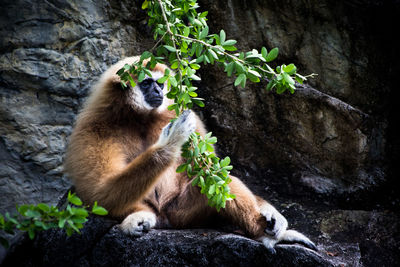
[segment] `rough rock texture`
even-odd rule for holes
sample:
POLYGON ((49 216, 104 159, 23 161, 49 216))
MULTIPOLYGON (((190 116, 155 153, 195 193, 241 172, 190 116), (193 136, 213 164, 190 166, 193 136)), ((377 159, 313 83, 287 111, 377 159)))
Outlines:
POLYGON ((296 245, 277 245, 275 254, 271 254, 261 243, 238 235, 207 229, 185 230, 152 230, 140 237, 130 237, 123 234, 116 225, 116 221, 100 218, 91 218, 88 227, 84 228, 81 235, 74 235, 68 238, 62 230, 52 230, 42 234, 33 242, 26 238, 21 241, 21 245, 14 251, 10 253, 4 262, 4 266, 333 266, 332 263, 315 252, 296 245))
POLYGON ((354 201, 363 192, 370 192, 389 184, 392 170, 388 168, 388 157, 398 150, 398 142, 388 134, 396 122, 390 116, 393 95, 391 75, 395 73, 392 61, 396 53, 391 41, 390 32, 384 25, 390 25, 399 10, 399 5, 389 0, 385 5, 380 1, 348 1, 341 3, 334 1, 244 1, 229 0, 225 1, 202 1, 209 11, 209 22, 212 32, 227 29, 228 37, 238 40, 239 47, 246 51, 264 46, 269 48, 280 47, 280 62, 295 62, 303 74, 318 73, 317 78, 308 81, 318 92, 308 87, 302 88, 294 96, 288 95, 279 96, 264 92, 265 85, 250 85, 244 90, 232 86, 233 80, 226 78, 222 70, 212 67, 206 68, 202 76, 204 82, 203 95, 208 101, 204 114, 209 126, 217 136, 225 137, 218 145, 224 154, 233 155, 238 163, 262 173, 259 169, 275 167, 281 170, 290 170, 294 180, 318 193, 337 196, 341 195, 354 201), (389 68, 382 69, 383 64, 389 68))
POLYGON ((77 113, 92 84, 108 66, 127 56, 138 54, 146 48, 146 42, 150 41, 147 29, 141 25, 145 14, 138 15, 137 8, 133 1, 34 1, 1 1, 0 6, 2 13, 0 17, 0 186, 1 195, 0 211, 13 209, 16 203, 39 202, 57 202, 57 196, 62 195, 69 182, 62 175, 62 160, 67 140, 77 113))
MULTIPOLYGON (((318 73, 318 77, 299 87, 295 95, 277 95, 263 91, 266 84, 249 85, 246 89, 232 87, 233 82, 219 68, 208 66, 201 70, 202 81, 199 94, 206 99, 206 108, 199 110, 209 129, 219 138, 218 149, 221 155, 228 155, 233 159, 234 174, 242 178, 253 191, 271 201, 288 219, 292 227, 305 233, 318 243, 322 255, 328 257, 335 265, 364 266, 395 266, 399 261, 399 190, 394 184, 399 174, 399 131, 396 127, 396 87, 393 75, 398 71, 397 59, 399 43, 392 28, 399 13, 398 1, 277 0, 225 0, 219 1, 199 0, 201 7, 209 11, 210 32, 227 31, 227 37, 237 39, 240 50, 279 47, 281 63, 295 63, 303 74, 318 73)), ((0 151, 0 212, 13 210, 16 203, 55 203, 70 185, 67 179, 62 176, 62 161, 64 150, 76 116, 91 86, 107 67, 125 56, 136 55, 153 46, 150 30, 146 24, 146 15, 140 8, 141 0, 113 0, 91 1, 69 0, 1 0, 0 5, 0 151)), ((172 235, 170 231, 163 232, 153 231, 148 238, 172 235)), ((107 229, 107 236, 102 233, 94 239, 118 234, 113 230, 107 229)), ((87 236, 89 244, 96 241, 87 236)), ((212 233, 217 238, 223 234, 212 233)), ((198 234, 187 232, 189 236, 198 234)))

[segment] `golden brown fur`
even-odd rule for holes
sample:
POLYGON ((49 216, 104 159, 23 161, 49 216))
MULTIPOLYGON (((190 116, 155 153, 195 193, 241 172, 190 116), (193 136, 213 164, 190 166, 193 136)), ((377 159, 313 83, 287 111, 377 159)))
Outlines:
MULTIPOLYGON (((214 208, 210 208, 204 195, 200 194, 199 188, 191 186, 190 181, 186 175, 175 173, 176 168, 181 162, 179 151, 170 146, 159 145, 159 139, 163 129, 176 114, 168 111, 165 106, 151 110, 144 110, 132 102, 132 90, 121 90, 119 77, 114 73, 126 63, 131 63, 138 58, 128 58, 111 67, 103 76, 94 89, 78 117, 75 128, 69 142, 65 163, 65 169, 75 186, 78 194, 86 204, 90 204, 96 201, 102 206, 106 208, 112 216, 123 218, 136 212, 145 211, 156 214, 157 220, 157 225, 178 228, 200 226, 217 213, 214 208)), ((228 202, 226 208, 218 214, 227 218, 242 229, 249 236, 255 238, 263 236, 266 224, 265 213, 261 214, 260 206, 271 207, 268 203, 252 194, 248 188, 238 179, 232 175, 231 192, 236 195, 236 199, 228 202)), ((204 135, 206 131, 200 119, 196 116, 196 131, 204 135)), ((158 64, 154 70, 163 73, 166 67, 158 64)))

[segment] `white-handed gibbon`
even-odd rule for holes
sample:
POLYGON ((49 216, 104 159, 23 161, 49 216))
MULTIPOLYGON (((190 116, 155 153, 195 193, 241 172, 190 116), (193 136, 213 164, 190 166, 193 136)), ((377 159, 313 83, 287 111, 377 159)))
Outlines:
POLYGON ((280 241, 299 242, 312 249, 316 249, 315 245, 304 235, 294 230, 287 230, 287 220, 271 205, 260 197, 254 195, 238 178, 231 176, 230 190, 237 198, 226 203, 226 208, 219 212, 208 206, 206 197, 200 193, 199 188, 192 186, 188 177, 183 173, 176 173, 176 168, 184 161, 181 157, 181 147, 193 131, 206 134, 205 126, 194 112, 186 111, 173 122, 169 122, 175 117, 175 111, 168 111, 167 106, 173 103, 166 96, 166 86, 156 82, 164 73, 166 66, 158 63, 152 71, 152 75, 133 87, 122 89, 117 71, 127 63, 131 64, 138 61, 139 57, 131 57, 118 62, 105 72, 91 93, 77 119, 76 125, 70 138, 64 166, 76 189, 77 193, 86 204, 96 201, 108 210, 110 215, 122 219, 120 227, 126 234, 139 235, 155 227, 189 228, 206 226, 211 218, 222 217, 241 229, 246 236, 260 241, 272 251, 275 244, 280 241))

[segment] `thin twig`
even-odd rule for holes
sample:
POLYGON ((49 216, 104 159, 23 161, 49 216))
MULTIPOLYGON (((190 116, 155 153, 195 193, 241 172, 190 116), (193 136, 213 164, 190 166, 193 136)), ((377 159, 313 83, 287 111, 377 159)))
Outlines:
POLYGON ((182 73, 180 67, 181 63, 181 59, 177 48, 176 43, 175 35, 171 30, 169 24, 169 22, 166 15, 164 7, 161 0, 158 0, 164 21, 165 21, 167 29, 166 33, 167 33, 171 36, 171 40, 173 44, 178 62, 178 66, 179 82, 179 89, 181 93, 183 91, 182 82, 182 73))

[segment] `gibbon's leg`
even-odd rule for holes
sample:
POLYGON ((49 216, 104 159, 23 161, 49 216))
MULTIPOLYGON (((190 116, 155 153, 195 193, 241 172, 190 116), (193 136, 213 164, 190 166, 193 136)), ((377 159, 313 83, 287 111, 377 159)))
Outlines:
POLYGON ((264 217, 261 213, 258 205, 256 196, 237 178, 233 176, 229 176, 233 181, 229 184, 230 192, 236 196, 236 198, 232 200, 226 202, 226 206, 225 209, 221 210, 222 215, 226 217, 236 225, 240 227, 241 230, 245 232, 246 236, 253 238, 257 238, 262 237, 267 226, 267 222, 264 217))
MULTIPOLYGON (((244 231, 246 235, 252 238, 257 238, 262 237, 267 226, 267 222, 265 218, 260 212, 256 197, 238 178, 231 176, 232 181, 229 185, 231 192, 236 195, 235 200, 227 201, 225 209, 221 209, 219 214, 238 226, 244 231)), ((194 223, 198 222, 202 219, 213 214, 217 214, 215 208, 209 207, 205 195, 201 194, 199 188, 194 188, 188 183, 177 204, 170 213, 170 221, 174 227, 180 228, 190 226, 194 223)))
POLYGON ((299 243, 309 248, 317 251, 318 249, 312 241, 302 234, 294 230, 287 230, 288 223, 286 219, 270 204, 262 198, 257 196, 257 200, 261 214, 265 217, 267 222, 267 226, 265 230, 266 235, 258 238, 271 252, 275 252, 274 248, 275 244, 279 242, 284 241, 291 243, 299 243))
POLYGON ((194 115, 189 112, 184 112, 177 120, 164 127, 157 143, 152 146, 129 163, 128 166, 118 173, 107 179, 94 197, 107 209, 112 211, 112 215, 117 216, 126 215, 126 210, 131 210, 133 205, 142 199, 155 184, 163 171, 172 164, 173 161, 180 156, 180 149, 183 143, 187 140, 189 135, 195 130, 195 122, 194 115))
POLYGON ((122 222, 119 227, 126 234, 137 236, 141 236, 145 232, 147 232, 155 226, 157 222, 157 218, 155 213, 149 208, 142 205, 134 208, 134 212, 127 216, 122 222))

